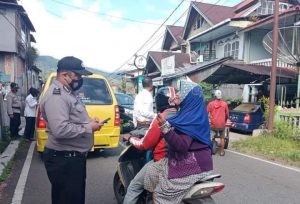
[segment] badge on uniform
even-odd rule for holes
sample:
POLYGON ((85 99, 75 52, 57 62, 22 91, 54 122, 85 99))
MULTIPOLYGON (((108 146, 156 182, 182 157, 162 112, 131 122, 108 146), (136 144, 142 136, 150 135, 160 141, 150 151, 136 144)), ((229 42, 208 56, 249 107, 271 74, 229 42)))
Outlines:
POLYGON ((54 88, 53 90, 53 94, 58 95, 62 94, 61 93, 61 92, 60 88, 54 88))
POLYGON ((71 91, 68 87, 64 86, 63 85, 64 90, 68 93, 72 92, 71 91))

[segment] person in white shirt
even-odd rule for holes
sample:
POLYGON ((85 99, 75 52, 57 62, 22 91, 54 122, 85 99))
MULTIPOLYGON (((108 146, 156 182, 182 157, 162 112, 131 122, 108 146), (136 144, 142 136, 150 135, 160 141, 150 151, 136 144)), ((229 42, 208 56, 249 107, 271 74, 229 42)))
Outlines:
POLYGON ((31 88, 30 87, 28 96, 26 97, 25 104, 24 117, 25 115, 26 123, 25 130, 24 134, 26 139, 29 140, 34 140, 35 121, 36 119, 36 107, 38 103, 37 101, 37 97, 39 93, 39 91, 38 90, 34 88, 31 88))
POLYGON ((134 134, 143 135, 148 129, 150 125, 152 120, 154 119, 156 115, 153 111, 153 95, 152 97, 153 86, 152 79, 148 77, 145 77, 142 82, 143 88, 143 90, 135 97, 133 115, 133 122, 136 128, 134 134))

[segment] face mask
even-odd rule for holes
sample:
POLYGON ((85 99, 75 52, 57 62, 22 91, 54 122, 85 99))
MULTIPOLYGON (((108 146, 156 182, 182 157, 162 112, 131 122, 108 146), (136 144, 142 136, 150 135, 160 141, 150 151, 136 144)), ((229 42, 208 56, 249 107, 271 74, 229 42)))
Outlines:
POLYGON ((78 80, 72 80, 71 83, 69 83, 70 88, 74 91, 76 91, 80 89, 83 84, 83 78, 82 78, 78 80), (77 85, 78 86, 75 85, 76 83, 77 85))

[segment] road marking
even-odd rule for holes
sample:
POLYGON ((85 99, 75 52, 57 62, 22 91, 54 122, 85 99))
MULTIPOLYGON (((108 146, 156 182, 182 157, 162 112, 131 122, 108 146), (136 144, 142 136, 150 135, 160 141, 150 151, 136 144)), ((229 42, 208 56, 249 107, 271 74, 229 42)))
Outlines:
POLYGON ((248 155, 234 151, 230 150, 225 150, 228 152, 229 152, 239 155, 247 157, 253 159, 267 163, 277 166, 287 169, 295 171, 300 173, 300 169, 293 167, 291 167, 280 164, 266 160, 256 157, 248 155))
POLYGON ((29 171, 31 164, 33 153, 36 142, 32 142, 28 151, 28 153, 22 169, 17 185, 13 196, 11 204, 21 204, 23 196, 26 183, 29 171))

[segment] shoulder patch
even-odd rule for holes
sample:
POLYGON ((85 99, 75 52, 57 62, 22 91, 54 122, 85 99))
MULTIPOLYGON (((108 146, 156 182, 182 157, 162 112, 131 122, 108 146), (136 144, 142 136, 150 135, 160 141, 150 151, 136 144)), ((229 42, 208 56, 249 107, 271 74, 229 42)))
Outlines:
POLYGON ((56 88, 54 88, 52 93, 56 95, 60 95, 61 93, 61 92, 60 88, 54 87, 56 88))

